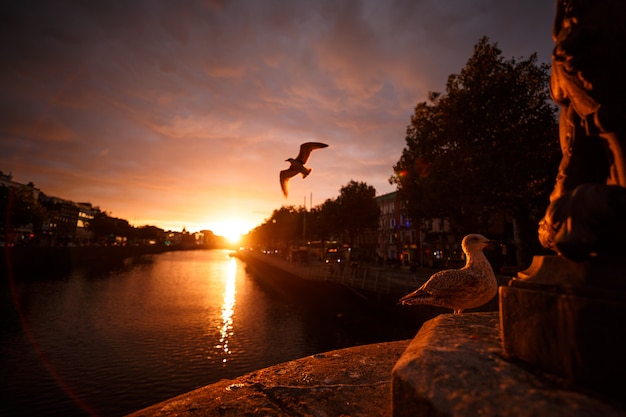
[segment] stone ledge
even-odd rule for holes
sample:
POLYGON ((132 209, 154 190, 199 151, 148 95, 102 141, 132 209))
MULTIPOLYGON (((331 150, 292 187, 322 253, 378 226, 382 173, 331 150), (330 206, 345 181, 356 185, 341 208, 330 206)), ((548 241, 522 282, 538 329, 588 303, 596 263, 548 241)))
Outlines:
POLYGON ((460 315, 443 314, 425 323, 394 367, 392 373, 392 413, 393 417, 446 416, 498 416, 502 417, 551 416, 570 417, 593 416, 625 416, 626 412, 603 401, 580 392, 569 390, 562 380, 546 374, 531 372, 519 365, 503 357, 498 312, 488 313, 468 313, 460 315))
POLYGON ((390 371, 411 341, 405 341, 373 344, 327 352, 280 364, 254 372, 232 380, 223 380, 133 413, 131 417, 187 416, 198 417, 216 417, 269 416, 274 417, 319 416, 383 417, 391 415, 390 404, 390 371))

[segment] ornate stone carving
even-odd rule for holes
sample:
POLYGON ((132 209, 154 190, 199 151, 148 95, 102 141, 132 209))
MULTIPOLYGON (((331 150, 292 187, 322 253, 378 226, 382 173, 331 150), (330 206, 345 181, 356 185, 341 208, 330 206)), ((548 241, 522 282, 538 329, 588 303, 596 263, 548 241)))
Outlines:
POLYGON ((539 237, 542 245, 577 261, 593 255, 626 255, 626 154, 626 74, 624 70, 626 62, 626 0, 558 0, 553 35, 555 43, 552 59, 551 93, 555 101, 561 106, 560 125, 560 142, 563 155, 554 190, 550 198, 551 203, 539 228, 539 237))

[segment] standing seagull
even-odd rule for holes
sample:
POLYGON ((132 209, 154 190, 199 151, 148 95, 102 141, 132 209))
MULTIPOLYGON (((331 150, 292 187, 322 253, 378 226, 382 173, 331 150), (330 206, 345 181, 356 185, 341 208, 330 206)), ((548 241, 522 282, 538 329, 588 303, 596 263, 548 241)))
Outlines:
POLYGON ((452 269, 439 271, 432 275, 426 283, 416 290, 400 299, 401 305, 412 305, 423 304, 454 309, 454 314, 461 314, 463 310, 481 306, 489 301, 497 294, 497 282, 492 268, 482 250, 492 242, 480 234, 469 234, 462 240, 462 248, 466 256, 466 265, 460 269, 452 269))
POLYGON ((304 166, 313 150, 328 147, 327 144, 316 142, 307 142, 300 145, 300 150, 298 156, 295 158, 289 158, 285 161, 290 162, 290 166, 287 170, 280 171, 280 180, 281 188, 286 198, 288 195, 288 183, 290 178, 300 173, 301 173, 304 179, 311 173, 311 169, 304 166))

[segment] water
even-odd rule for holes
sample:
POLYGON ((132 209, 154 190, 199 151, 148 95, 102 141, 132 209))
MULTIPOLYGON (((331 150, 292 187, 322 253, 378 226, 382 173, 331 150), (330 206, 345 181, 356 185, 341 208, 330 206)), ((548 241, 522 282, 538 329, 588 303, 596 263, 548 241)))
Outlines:
POLYGON ((273 284, 270 277, 254 277, 245 272, 245 264, 220 250, 196 250, 145 256, 114 270, 75 269, 61 276, 42 276, 32 279, 9 276, 11 284, 3 286, 2 307, 3 326, 0 331, 0 389, 5 400, 0 401, 0 415, 120 416, 224 378, 232 378, 263 367, 333 349, 367 343, 413 337, 419 325, 397 319, 395 310, 367 302, 349 292, 330 288, 321 294, 295 286, 273 284))

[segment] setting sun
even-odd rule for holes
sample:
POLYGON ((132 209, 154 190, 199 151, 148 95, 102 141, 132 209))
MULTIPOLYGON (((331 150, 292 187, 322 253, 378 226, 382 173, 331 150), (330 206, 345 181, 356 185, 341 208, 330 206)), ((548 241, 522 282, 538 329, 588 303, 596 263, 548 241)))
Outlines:
POLYGON ((217 236, 222 236, 232 243, 238 243, 243 235, 247 233, 254 226, 243 220, 233 219, 228 219, 214 224, 208 228, 214 232, 217 236))

